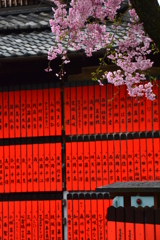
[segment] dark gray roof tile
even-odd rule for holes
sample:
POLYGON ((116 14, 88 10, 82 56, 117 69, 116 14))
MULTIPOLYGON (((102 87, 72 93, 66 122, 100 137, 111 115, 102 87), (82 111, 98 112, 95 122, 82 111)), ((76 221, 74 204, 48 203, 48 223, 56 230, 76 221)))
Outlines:
POLYGON ((50 48, 52 46, 49 44, 45 44, 44 47, 46 48, 50 48))
POLYGON ((24 42, 20 39, 16 39, 15 42, 17 43, 21 43, 24 42))
POLYGON ((35 44, 39 47, 43 45, 40 43, 35 44))
POLYGON ((35 52, 36 52, 36 53, 42 50, 39 50, 41 49, 35 48, 31 50, 35 52))
POLYGON ((32 21, 30 21, 26 23, 27 26, 31 28, 40 28, 40 25, 32 21))
POLYGON ((6 21, 2 20, 0 20, 0 24, 3 26, 3 29, 7 29, 7 27, 8 23, 6 21))
POLYGON ((7 49, 11 47, 13 45, 9 43, 8 43, 4 45, 8 48, 7 49))
POLYGON ((19 50, 24 54, 27 53, 26 48, 24 49, 19 50))
POLYGON ((32 51, 28 51, 28 53, 32 56, 38 55, 37 54, 37 53, 31 50, 32 51))
POLYGON ((45 50, 40 51, 45 55, 49 54, 48 53, 48 52, 49 51, 45 50))
POLYGON ((1 50, 3 50, 7 49, 7 48, 4 44, 2 47, 1 45, 1 50))
POLYGON ((32 51, 32 49, 30 48, 26 48, 27 51, 32 51))
POLYGON ((10 51, 7 53, 11 54, 11 57, 17 57, 17 54, 14 52, 10 52, 10 51))
POLYGON ((38 43, 40 43, 40 40, 37 40, 33 39, 37 46, 38 43))
POLYGON ((46 13, 43 13, 43 11, 41 15, 41 12, 37 14, 32 13, 26 14, 10 15, 4 16, 0 16, 0 26, 1 24, 0 29, 2 28, 3 29, 25 29, 23 30, 30 28, 32 29, 49 28, 49 21, 53 14, 50 13, 52 13, 52 9, 50 7, 50 11, 46 13))
POLYGON ((31 48, 36 49, 37 49, 37 46, 35 45, 31 45, 31 48))
MULTIPOLYGON (((45 17, 40 15, 41 14, 37 14, 31 13, 29 15, 34 18, 37 19, 38 23, 40 21, 38 20, 43 20, 45 17)), ((46 17, 48 17, 48 14, 46 12, 47 16, 46 17)))
POLYGON ((24 44, 25 49, 26 48, 31 46, 28 44, 24 44))
POLYGON ((48 22, 44 21, 40 21, 39 24, 43 27, 47 27, 48 26, 48 22))
POLYGON ((8 52, 4 50, 1 50, 2 54, 4 54, 8 52))
POLYGON ((19 47, 20 52, 21 51, 26 49, 24 48, 26 47, 23 46, 19 47))
POLYGON ((27 19, 30 21, 32 21, 38 24, 39 24, 39 20, 36 18, 29 15, 31 14, 27 15, 27 19))
POLYGON ((15 50, 14 49, 13 47, 10 47, 6 50, 11 51, 15 50))
POLYGON ((30 55, 26 50, 24 53, 25 58, 27 56, 31 56, 30 55))
POLYGON ((3 53, 3 56, 6 57, 11 57, 13 56, 9 53, 3 53))
POLYGON ((15 53, 19 52, 19 48, 14 48, 14 52, 17 52, 15 53))
POLYGON ((21 52, 16 52, 16 54, 18 57, 22 57, 24 54, 21 52))
POLYGON ((38 51, 37 54, 39 56, 43 55, 44 54, 40 51, 38 51))
POLYGON ((44 50, 45 48, 46 47, 43 46, 39 47, 39 49, 44 50))
POLYGON ((35 40, 38 40, 38 36, 34 36, 33 34, 32 38, 35 40))
POLYGON ((43 34, 41 33, 36 34, 38 35, 38 38, 43 37, 43 34))

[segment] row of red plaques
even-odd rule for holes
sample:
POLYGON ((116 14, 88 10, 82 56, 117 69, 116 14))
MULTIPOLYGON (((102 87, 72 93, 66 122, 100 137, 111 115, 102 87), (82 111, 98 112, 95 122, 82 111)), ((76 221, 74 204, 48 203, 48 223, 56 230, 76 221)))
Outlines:
POLYGON ((11 86, 10 88, 4 87, 0 93, 0 138, 12 138, 42 136, 50 136, 61 135, 61 102, 60 85, 57 83, 55 87, 53 83, 49 85, 47 84, 31 85, 22 85, 21 87, 17 86, 13 89, 11 86))
POLYGON ((32 192, 55 191, 62 191, 62 164, 61 143, 42 143, 38 144, 26 143, 28 144, 14 145, 10 145, 0 146, 0 193, 21 192, 32 192))
POLYGON ((55 239, 63 240, 62 223, 62 200, 29 200, 25 201, 6 201, 0 202, 0 239, 3 240, 41 240, 46 239, 50 240, 55 239))
POLYGON ((154 86, 153 90, 157 97, 153 102, 149 100, 145 99, 145 97, 138 99, 129 96, 125 87, 126 86, 121 86, 120 89, 116 87, 111 84, 105 84, 102 86, 96 84, 95 85, 93 81, 88 83, 88 85, 80 82, 74 83, 66 83, 64 90, 65 121, 65 135, 96 134, 115 133, 124 132, 155 131, 160 129, 160 112, 159 107, 160 95, 158 86, 154 86))
POLYGON ((66 142, 66 189, 69 191, 88 191, 92 190, 94 191, 96 187, 104 186, 116 182, 156 180, 160 180, 160 138, 145 137, 143 132, 139 137, 133 138, 132 134, 123 135, 121 139, 117 138, 120 136, 116 135, 113 139, 113 135, 109 135, 107 140, 92 140, 86 136, 83 140, 82 138, 77 141, 66 142))

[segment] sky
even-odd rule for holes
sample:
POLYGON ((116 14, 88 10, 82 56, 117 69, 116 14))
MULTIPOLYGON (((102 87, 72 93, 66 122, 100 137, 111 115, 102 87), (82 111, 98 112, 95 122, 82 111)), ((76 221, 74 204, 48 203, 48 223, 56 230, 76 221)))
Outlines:
POLYGON ((159 4, 160 6, 160 0, 157 0, 159 4))

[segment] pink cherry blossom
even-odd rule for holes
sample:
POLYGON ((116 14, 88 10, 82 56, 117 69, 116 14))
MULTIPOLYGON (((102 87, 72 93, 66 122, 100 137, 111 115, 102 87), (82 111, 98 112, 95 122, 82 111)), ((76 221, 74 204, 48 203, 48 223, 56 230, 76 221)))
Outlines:
MULTIPOLYGON (((146 79, 145 75, 149 68, 153 67, 153 62, 149 59, 147 57, 151 50, 150 48, 152 41, 146 34, 143 29, 143 23, 139 23, 139 18, 135 10, 130 5, 130 10, 125 14, 130 14, 130 21, 125 26, 125 30, 122 37, 117 38, 121 30, 121 24, 117 21, 115 17, 122 1, 123 0, 71 0, 70 7, 67 13, 66 4, 62 4, 57 0, 53 0, 57 8, 53 10, 54 14, 53 18, 49 21, 51 28, 51 30, 58 44, 51 47, 48 53, 48 60, 51 61, 58 57, 56 56, 61 56, 62 62, 60 73, 58 75, 60 79, 65 74, 62 67, 70 62, 67 56, 67 49, 73 49, 78 50, 83 49, 88 57, 91 57, 93 53, 103 48, 106 50, 105 57, 118 66, 119 70, 112 72, 105 72, 102 74, 102 78, 96 80, 103 86, 103 79, 107 79, 108 82, 113 84, 116 86, 126 85, 129 95, 135 97, 140 97, 144 95, 147 99, 153 100, 155 99, 155 95, 152 90, 153 86, 150 82, 146 84, 146 79), (106 20, 115 21, 115 25, 112 24, 111 32, 107 32, 107 25, 106 20), (94 22, 90 20, 94 18, 94 22)), ((47 71, 51 71, 49 67, 47 71)))

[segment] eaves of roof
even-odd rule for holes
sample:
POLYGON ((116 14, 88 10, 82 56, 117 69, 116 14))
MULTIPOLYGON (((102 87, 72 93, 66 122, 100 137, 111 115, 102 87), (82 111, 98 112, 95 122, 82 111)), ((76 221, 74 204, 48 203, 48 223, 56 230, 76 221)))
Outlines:
MULTIPOLYGON (((38 57, 47 56, 49 48, 57 44, 56 37, 52 33, 49 26, 49 21, 53 16, 52 7, 47 4, 36 5, 30 6, 26 8, 22 7, 18 7, 13 10, 13 8, 7 9, 5 11, 0 9, 0 60, 7 59, 12 59, 34 57, 38 57)), ((118 33, 116 33, 116 39, 125 37, 125 30, 130 17, 125 15, 120 29, 118 33)), ((112 27, 113 23, 109 22, 107 24, 106 32, 113 33, 114 31, 112 27)), ((122 12, 126 8, 128 0, 124 0, 121 8, 122 12)), ((75 52, 75 49, 69 47, 68 52, 75 52)), ((64 48, 67 42, 65 41, 63 41, 64 48)))
MULTIPOLYGON (((41 30, 37 29, 37 31, 26 32, 24 31, 21 33, 1 34, 0 35, 0 58, 20 57, 24 57, 33 56, 47 55, 49 48, 57 44, 56 37, 52 34, 51 30, 44 30, 42 27, 41 30)), ((125 35, 126 24, 122 25, 118 33, 115 37, 118 39, 119 38, 123 38, 125 35)), ((114 24, 108 23, 106 30, 107 32, 112 33, 114 32, 112 25, 114 24)), ((69 53, 70 52, 74 52, 76 50, 73 48, 68 48, 69 53)), ((63 43, 64 49, 67 44, 67 41, 63 41, 63 43)), ((83 52, 83 47, 82 50, 83 52)))
POLYGON ((39 30, 47 28, 49 28, 49 21, 53 16, 52 7, 45 4, 41 6, 41 7, 37 5, 33 5, 31 9, 31 7, 24 8, 16 8, 15 10, 11 9, 6 11, 1 11, 1 8, 0 11, 0 32, 1 32, 5 33, 3 34, 14 33, 19 30, 20 31, 25 31, 38 29, 39 30))

